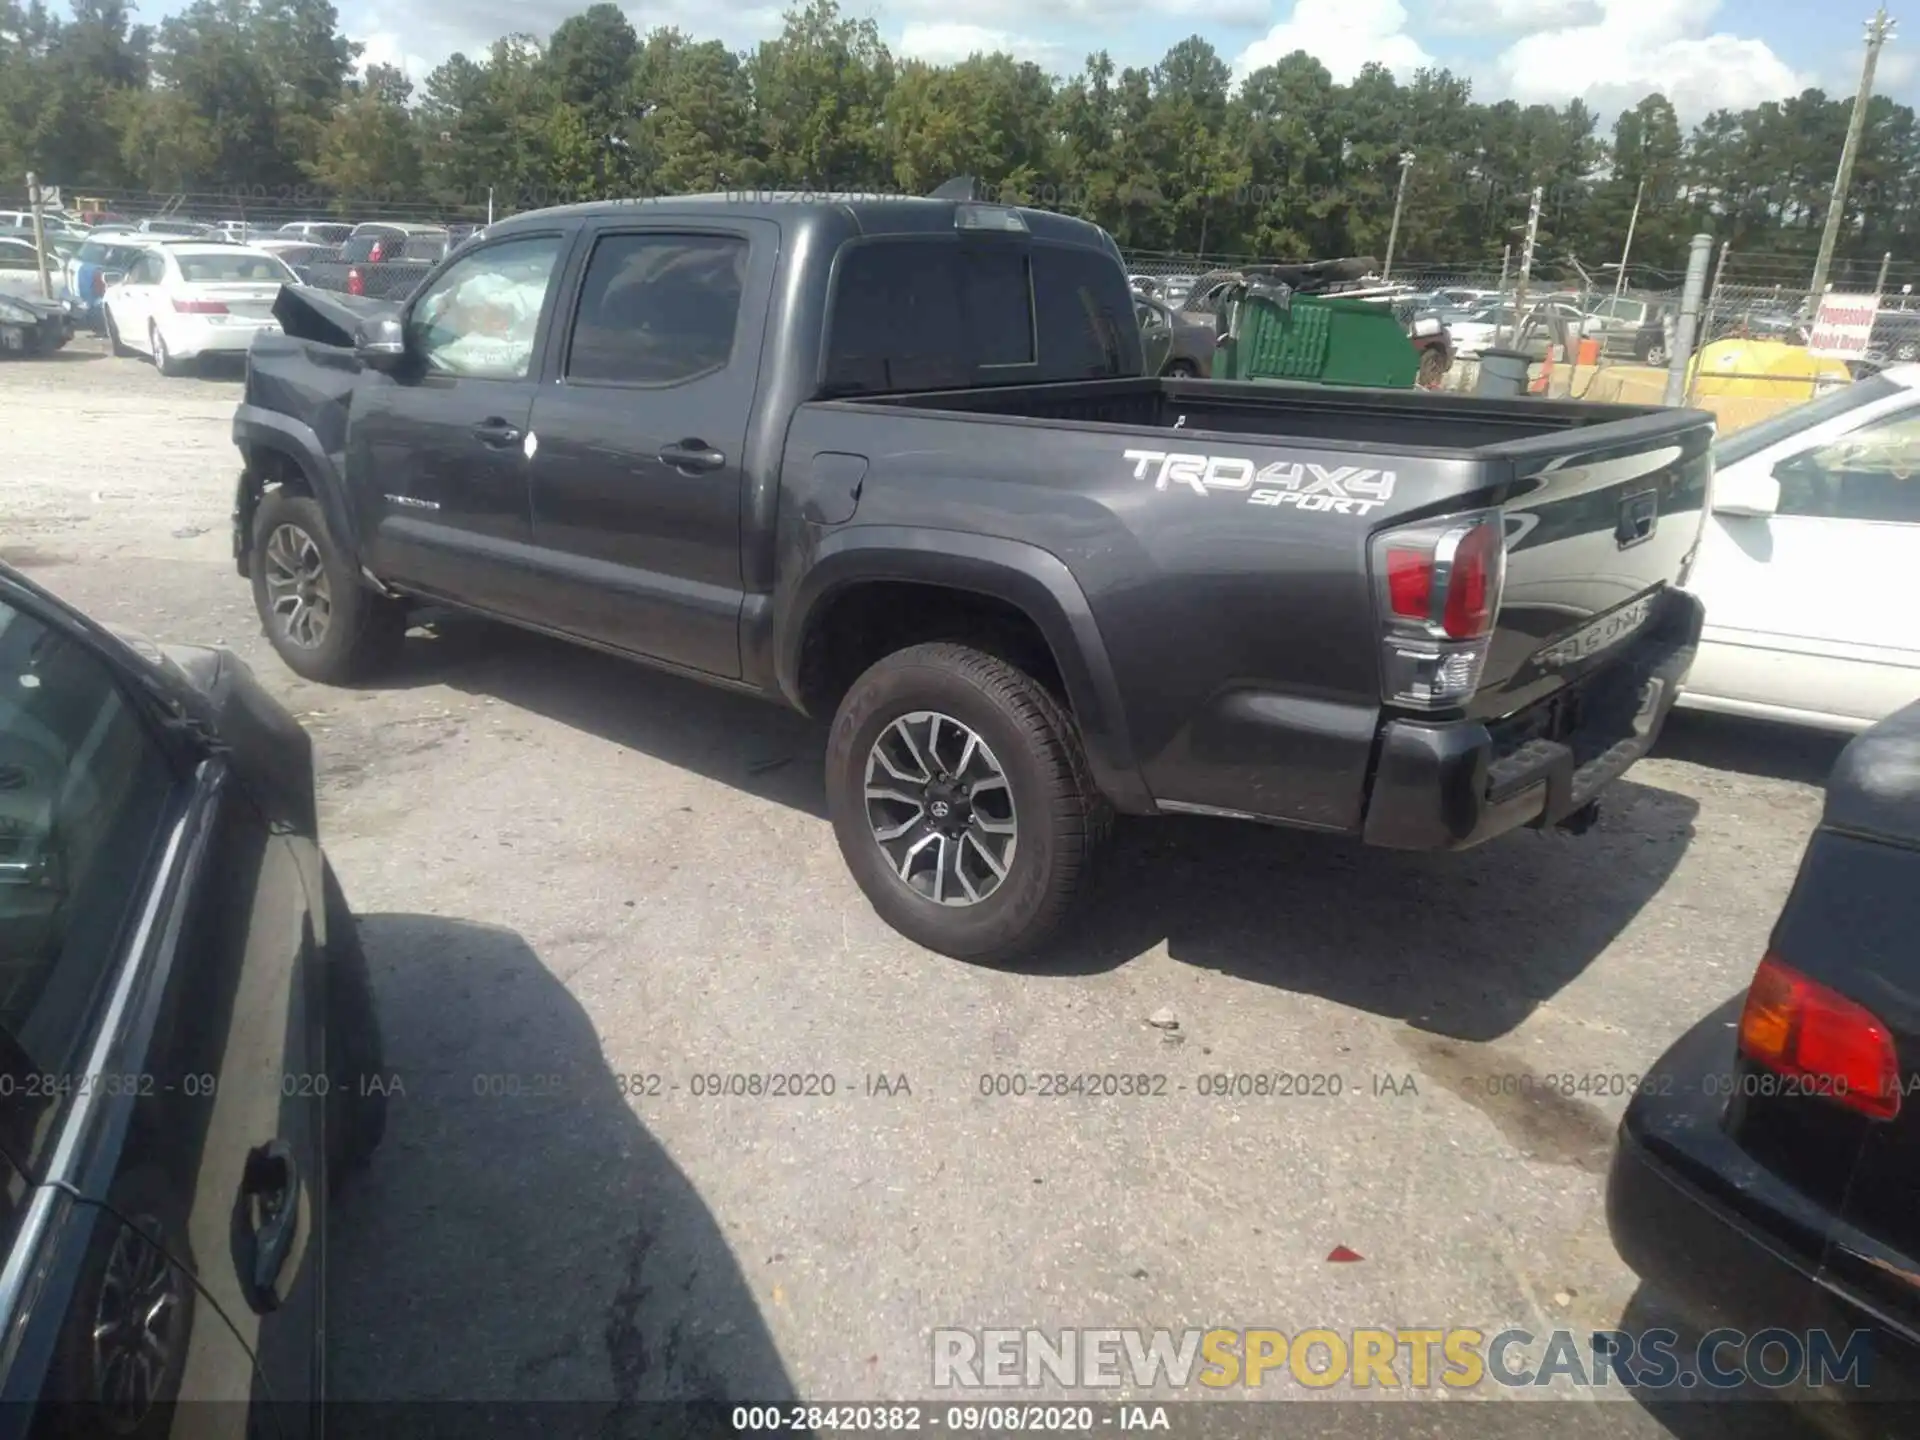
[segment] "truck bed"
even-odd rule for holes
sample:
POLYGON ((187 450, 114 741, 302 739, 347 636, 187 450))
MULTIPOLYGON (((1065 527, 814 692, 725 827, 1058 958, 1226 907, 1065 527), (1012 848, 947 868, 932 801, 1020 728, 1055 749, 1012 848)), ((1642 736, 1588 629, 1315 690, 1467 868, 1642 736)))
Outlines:
POLYGON ((1424 458, 1517 458, 1541 447, 1526 444, 1580 430, 1583 443, 1630 442, 1695 426, 1705 417, 1699 412, 1653 406, 1526 398, 1491 398, 1413 390, 1353 390, 1303 384, 1200 381, 1151 377, 1067 384, 995 387, 879 396, 824 404, 995 415, 1056 424, 1060 421, 1258 436, 1264 441, 1301 440, 1332 448, 1352 446, 1424 458))

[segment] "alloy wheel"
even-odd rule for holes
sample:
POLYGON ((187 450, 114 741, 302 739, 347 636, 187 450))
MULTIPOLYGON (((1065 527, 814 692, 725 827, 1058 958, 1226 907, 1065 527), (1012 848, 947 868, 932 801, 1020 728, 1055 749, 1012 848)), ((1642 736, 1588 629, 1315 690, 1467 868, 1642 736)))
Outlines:
POLYGON ((938 904, 959 907, 981 903, 998 890, 1012 868, 1018 837, 1017 817, 1008 777, 987 742, 970 727, 946 714, 922 710, 902 715, 889 723, 872 745, 865 769, 865 800, 870 831, 892 869, 913 891, 938 904))
POLYGON ((181 1282, 163 1250, 164 1229, 154 1217, 143 1216, 120 1229, 107 1262, 96 1307, 92 1335, 95 1399, 103 1408, 107 1426, 119 1434, 137 1430, 163 1396, 167 1375, 178 1352, 183 1301, 181 1282))
POLYGON ((282 634, 292 643, 304 649, 318 648, 327 639, 333 616, 331 592, 319 546, 313 538, 298 525, 287 523, 275 527, 265 548, 264 577, 272 615, 282 634))

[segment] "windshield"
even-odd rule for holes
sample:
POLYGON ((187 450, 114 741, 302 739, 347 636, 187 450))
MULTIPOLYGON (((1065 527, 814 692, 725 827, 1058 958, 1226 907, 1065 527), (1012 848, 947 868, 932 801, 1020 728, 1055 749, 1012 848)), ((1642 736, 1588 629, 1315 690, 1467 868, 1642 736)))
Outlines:
POLYGON ((240 253, 229 255, 177 255, 183 280, 194 283, 253 282, 287 283, 296 281, 292 271, 279 260, 271 256, 240 253))
POLYGON ((1717 441, 1713 452, 1716 467, 1724 467, 1745 459, 1797 434, 1864 405, 1898 392, 1902 388, 1882 374, 1876 373, 1845 387, 1778 414, 1717 441))

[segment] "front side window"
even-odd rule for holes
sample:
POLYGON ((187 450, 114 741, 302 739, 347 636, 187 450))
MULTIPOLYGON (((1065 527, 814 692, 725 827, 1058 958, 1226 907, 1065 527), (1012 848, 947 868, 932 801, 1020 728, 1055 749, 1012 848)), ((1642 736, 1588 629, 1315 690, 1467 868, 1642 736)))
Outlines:
POLYGON ((474 379, 522 380, 529 374, 538 324, 563 245, 560 236, 538 236, 502 242, 465 256, 437 277, 412 306, 407 322, 408 346, 430 373, 474 379))
MULTIPOLYGON (((174 773, 104 663, 91 649, 0 601, 0 1029, 7 1066, 47 1075, 71 1073, 89 1035, 91 1011, 120 951, 165 822, 174 773)), ((0 1111, 33 1098, 16 1085, 0 1092, 0 1111)))
POLYGON ((598 239, 587 267, 567 361, 568 379, 651 385, 677 384, 724 368, 732 356, 750 247, 744 237, 721 235, 615 234, 598 239))
POLYGON ((1778 514, 1879 522, 1920 523, 1920 409, 1908 409, 1875 420, 1849 434, 1780 464, 1774 472, 1782 487, 1778 514))

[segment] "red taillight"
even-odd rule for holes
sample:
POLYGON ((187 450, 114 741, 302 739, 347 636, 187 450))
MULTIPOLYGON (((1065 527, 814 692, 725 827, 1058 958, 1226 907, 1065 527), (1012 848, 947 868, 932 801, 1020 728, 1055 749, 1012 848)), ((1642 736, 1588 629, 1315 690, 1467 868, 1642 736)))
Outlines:
POLYGON ((1398 527, 1375 535, 1372 552, 1382 633, 1383 697, 1392 705, 1436 711, 1461 704, 1477 690, 1485 665, 1503 586, 1505 557, 1504 520, 1497 510, 1442 517, 1398 527))
POLYGON ((367 259, 369 263, 379 263, 382 258, 384 247, 382 242, 374 241, 371 245, 367 259))
POLYGON ((1441 626, 1450 639, 1473 639, 1492 631, 1498 599, 1497 593, 1504 552, 1502 526, 1485 521, 1468 530, 1454 547, 1441 626))
POLYGON ((1761 961, 1747 995, 1740 1022, 1738 1046, 1741 1055, 1776 1072, 1809 1080, 1808 1090, 1877 1119, 1893 1118, 1899 1110, 1902 1091, 1897 1053, 1890 1032, 1870 1011, 1835 991, 1797 972, 1770 951, 1761 961))
POLYGON ((227 306, 221 302, 210 300, 183 299, 176 297, 171 300, 172 307, 177 313, 194 314, 228 314, 227 306))
POLYGON ((346 283, 346 293, 357 296, 362 296, 365 292, 365 284, 363 275, 358 268, 354 267, 349 270, 346 283))
POLYGON ((1387 581, 1390 607, 1394 616, 1424 621, 1431 617, 1433 558, 1431 550, 1389 547, 1386 552, 1387 581))

